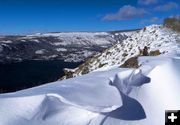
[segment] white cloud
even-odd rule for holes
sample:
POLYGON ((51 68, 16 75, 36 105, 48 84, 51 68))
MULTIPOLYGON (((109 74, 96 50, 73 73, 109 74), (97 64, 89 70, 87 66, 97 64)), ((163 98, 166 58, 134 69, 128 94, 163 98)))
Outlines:
POLYGON ((157 3, 159 1, 157 0, 138 0, 138 4, 144 5, 148 5, 157 3))
POLYGON ((130 20, 136 18, 141 18, 148 14, 149 13, 145 10, 141 8, 137 8, 129 5, 127 5, 123 6, 123 7, 119 9, 119 11, 115 13, 108 14, 102 19, 104 20, 115 21, 126 20, 130 20))
POLYGON ((154 8, 156 9, 153 10, 158 11, 168 11, 172 9, 176 9, 180 6, 176 3, 174 2, 169 2, 163 5, 160 5, 154 8))

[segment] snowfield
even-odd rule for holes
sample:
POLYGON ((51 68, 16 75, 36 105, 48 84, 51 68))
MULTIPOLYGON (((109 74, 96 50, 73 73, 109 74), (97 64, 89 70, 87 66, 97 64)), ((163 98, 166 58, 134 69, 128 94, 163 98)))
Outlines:
POLYGON ((165 121, 164 114, 165 116, 165 110, 180 109, 180 100, 179 96, 180 84, 180 57, 178 51, 171 54, 168 54, 155 57, 140 57, 139 60, 141 67, 137 69, 133 69, 113 67, 104 68, 97 70, 85 75, 61 81, 51 83, 37 87, 12 93, 2 94, 0 96, 0 124, 3 125, 164 125, 165 121))

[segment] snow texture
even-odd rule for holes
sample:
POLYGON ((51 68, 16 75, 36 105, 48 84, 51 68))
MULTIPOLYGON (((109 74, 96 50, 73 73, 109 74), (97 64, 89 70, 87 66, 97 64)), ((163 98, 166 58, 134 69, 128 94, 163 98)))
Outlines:
POLYGON ((180 57, 178 52, 172 53, 167 56, 147 57, 143 57, 139 58, 139 63, 143 65, 138 69, 126 69, 114 67, 98 70, 85 75, 61 81, 51 83, 37 87, 12 93, 2 94, 0 96, 0 120, 2 125, 47 125, 51 124, 56 125, 153 125, 164 125, 164 112, 168 109, 180 109, 180 101, 179 96, 180 84, 180 57))

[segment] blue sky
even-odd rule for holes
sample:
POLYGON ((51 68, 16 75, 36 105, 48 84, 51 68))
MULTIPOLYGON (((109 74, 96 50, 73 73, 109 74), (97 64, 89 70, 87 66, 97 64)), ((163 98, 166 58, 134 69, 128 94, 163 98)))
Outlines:
POLYGON ((176 16, 180 14, 180 4, 179 0, 118 0, 0 0, 0 34, 29 34, 39 32, 47 32, 66 31, 64 32, 73 31, 102 31, 119 30, 140 28, 154 23, 160 24, 165 17, 176 16))

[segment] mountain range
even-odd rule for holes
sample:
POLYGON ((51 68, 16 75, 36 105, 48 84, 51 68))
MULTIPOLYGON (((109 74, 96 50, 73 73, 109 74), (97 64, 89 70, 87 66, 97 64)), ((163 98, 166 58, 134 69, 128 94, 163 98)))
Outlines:
POLYGON ((19 36, 1 36, 0 39, 0 62, 4 63, 13 62, 17 62, 25 60, 62 60, 68 62, 81 62, 85 60, 86 58, 90 57, 94 54, 101 52, 105 49, 106 49, 117 43, 122 41, 127 38, 129 34, 134 31, 116 31, 112 32, 74 32, 62 33, 64 32, 56 33, 47 33, 43 34, 39 33, 33 35, 19 36))

